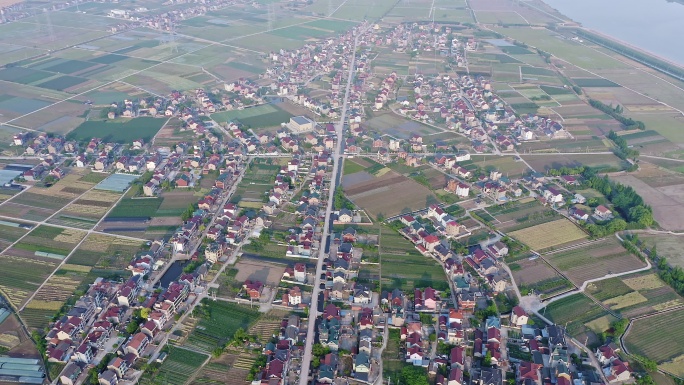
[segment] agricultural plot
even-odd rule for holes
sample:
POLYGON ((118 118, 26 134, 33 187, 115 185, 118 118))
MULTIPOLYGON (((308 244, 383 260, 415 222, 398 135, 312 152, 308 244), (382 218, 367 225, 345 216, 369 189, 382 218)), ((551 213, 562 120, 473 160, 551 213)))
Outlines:
POLYGON ((123 198, 107 216, 106 220, 126 219, 130 218, 147 219, 154 217, 163 201, 163 198, 158 198, 154 197, 152 198, 123 198))
POLYGON ((97 222, 119 198, 120 194, 100 191, 89 191, 82 195, 79 199, 68 205, 49 221, 52 223, 61 225, 86 229, 91 229, 97 222))
POLYGON ((71 140, 84 141, 89 140, 94 137, 102 138, 103 141, 121 143, 130 143, 134 140, 142 138, 145 142, 149 142, 154 135, 160 130, 166 120, 147 117, 128 119, 123 118, 115 121, 86 121, 67 135, 67 139, 71 140))
POLYGON ((253 107, 249 107, 241 110, 234 110, 217 113, 211 116, 215 121, 219 123, 235 121, 239 122, 246 126, 256 128, 278 126, 282 123, 288 122, 292 115, 280 108, 274 104, 265 104, 253 107))
POLYGON ((16 241, 24 235, 30 230, 23 227, 19 227, 17 223, 4 221, 0 221, 0 250, 4 249, 16 241))
POLYGON ((578 241, 587 238, 586 234, 569 220, 564 218, 541 224, 508 233, 510 236, 526 244, 535 250, 543 250, 578 241))
POLYGON ((625 250, 617 240, 611 237, 603 240, 592 242, 580 248, 575 248, 547 254, 545 257, 549 262, 561 271, 572 281, 579 286, 587 280, 603 277, 608 274, 614 274, 629 271, 643 267, 645 264, 635 256, 625 250))
POLYGON ((383 289, 392 287, 408 290, 415 287, 425 287, 430 286, 438 290, 444 290, 447 286, 446 277, 444 272, 439 263, 434 260, 419 253, 411 243, 395 231, 388 229, 383 229, 382 235, 380 240, 381 250, 380 258, 383 289))
POLYGON ((143 242, 106 235, 91 233, 72 254, 66 262, 71 265, 89 268, 93 267, 99 269, 116 270, 121 271, 125 269, 135 254, 143 248, 143 242))
POLYGON ((58 228, 46 225, 41 225, 33 230, 11 249, 11 252, 29 257, 34 256, 42 258, 50 258, 59 260, 64 259, 85 236, 85 232, 79 230, 58 228))
POLYGON ((494 206, 487 208, 487 212, 495 217, 497 229, 504 232, 510 232, 556 220, 559 216, 555 211, 545 207, 540 204, 535 199, 531 198, 528 200, 515 202, 499 206, 494 206))
MULTIPOLYGON (((280 169, 280 163, 272 159, 252 162, 249 167, 231 198, 230 201, 244 207, 254 207, 258 204, 258 208, 262 206, 266 197, 266 193, 270 190, 280 169)), ((290 159, 287 158, 281 158, 286 162, 290 159)))
POLYGON ((164 383, 172 385, 184 385, 200 368, 210 357, 204 354, 178 347, 172 347, 172 348, 166 359, 159 369, 154 378, 146 373, 140 380, 140 383, 144 385, 151 385, 156 383, 160 378, 164 383))
POLYGON ((201 319, 186 341, 186 345, 195 349, 203 351, 210 352, 216 348, 224 345, 233 335, 237 329, 242 328, 246 330, 259 316, 258 310, 254 310, 249 307, 228 302, 216 301, 211 301, 204 299, 201 308, 195 310, 201 319))
POLYGON ((527 162, 536 170, 540 172, 544 172, 550 169, 564 167, 562 166, 575 167, 581 165, 607 171, 610 170, 620 170, 624 168, 626 163, 616 156, 612 154, 597 154, 575 155, 553 154, 548 156, 542 155, 522 155, 521 157, 527 162))
POLYGON ((609 325, 610 321, 614 320, 606 311, 583 294, 579 293, 553 302, 544 308, 541 313, 555 323, 561 325, 567 324, 567 332, 572 336, 584 341, 584 337, 589 337, 589 344, 596 341, 595 333, 599 333, 607 330, 600 327, 609 325), (603 321, 608 319, 608 322, 603 321))
POLYGON ((403 212, 409 212, 424 208, 434 203, 438 202, 434 194, 426 187, 409 178, 392 171, 390 171, 381 176, 345 187, 345 192, 351 201, 360 207, 364 208, 369 213, 375 217, 382 215, 389 217, 397 215, 403 212), (390 191, 402 191, 402 194, 391 194, 390 191))
POLYGON ((517 176, 521 176, 529 170, 524 162, 515 161, 514 156, 502 156, 500 157, 475 155, 471 157, 473 164, 478 166, 486 171, 492 170, 496 170, 502 173, 504 175, 508 175, 511 179, 517 176))
POLYGON ((684 269, 684 255, 680 252, 684 247, 684 238, 676 236, 661 234, 639 234, 639 238, 647 244, 649 245, 653 244, 657 245, 657 254, 666 257, 669 264, 673 266, 678 266, 684 269))
MULTIPOLYGON (((624 337, 624 341, 628 351, 632 354, 642 355, 654 360, 661 364, 671 360, 681 359, 684 354, 684 346, 681 342, 683 337, 684 330, 681 326, 684 321, 684 310, 678 310, 676 311, 634 321, 629 331, 624 337)), ((681 373, 681 363, 675 363, 671 365, 664 365, 671 368, 679 366, 679 371, 676 373, 681 373)))
POLYGON ((594 282, 587 286, 587 292, 610 308, 626 317, 632 318, 657 311, 669 309, 684 304, 682 299, 672 288, 667 285, 654 273, 640 273, 633 275, 594 282))
POLYGON ((573 288, 573 284, 560 275, 541 258, 532 258, 526 257, 513 262, 507 261, 516 283, 522 292, 535 292, 543 298, 555 295, 573 288))
POLYGON ((440 133, 439 129, 412 121, 408 121, 401 117, 391 113, 385 113, 383 114, 378 114, 366 122, 367 127, 372 130, 378 131, 393 138, 404 139, 408 139, 415 133, 424 135, 440 133))
POLYGON ((5 298, 6 298, 16 307, 20 306, 29 295, 35 291, 50 273, 54 270, 57 265, 56 261, 38 260, 40 259, 22 257, 8 254, 0 255, 0 271, 3 271, 3 276, 0 282, 0 290, 5 298))
POLYGON ((180 217, 183 212, 186 211, 189 205, 196 202, 197 198, 192 191, 179 189, 163 193, 163 200, 155 214, 155 217, 180 217))
POLYGON ((87 275, 89 268, 84 269, 80 266, 76 266, 64 265, 62 269, 58 270, 54 275, 50 277, 26 306, 22 312, 22 316, 26 321, 29 327, 41 330, 47 326, 51 318, 64 304, 67 299, 71 297, 78 286, 83 282, 87 275), (29 318, 24 317, 26 314, 29 318))

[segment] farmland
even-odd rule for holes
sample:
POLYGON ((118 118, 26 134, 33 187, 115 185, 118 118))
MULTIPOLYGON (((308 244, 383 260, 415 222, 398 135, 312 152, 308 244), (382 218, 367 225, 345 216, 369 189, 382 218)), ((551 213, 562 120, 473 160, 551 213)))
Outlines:
POLYGON ((548 222, 508 233, 510 236, 526 244, 535 250, 542 250, 551 248, 580 240, 586 238, 586 234, 570 221, 566 219, 559 219, 552 222, 548 222))
POLYGON ((94 137, 98 137, 107 142, 126 143, 130 143, 134 140, 142 138, 145 142, 149 142, 154 135, 160 130, 166 119, 145 118, 126 119, 122 118, 114 121, 96 121, 92 120, 83 123, 67 135, 67 138, 71 140, 84 141, 89 140, 94 137))
POLYGON ((144 245, 139 241, 125 239, 114 236, 90 233, 83 242, 73 253, 67 261, 69 264, 100 269, 110 269, 116 271, 121 271, 125 269, 135 253, 141 250, 144 245))
POLYGON ((591 283, 587 287, 587 292, 610 308, 626 317, 632 318, 643 315, 672 308, 684 304, 682 298, 670 287, 665 284, 656 274, 648 272, 617 278, 612 278, 591 283))
POLYGON ((163 198, 125 198, 120 201, 109 214, 106 218, 110 219, 133 218, 149 218, 154 217, 163 202, 163 198))
POLYGON ((86 229, 91 229, 95 224, 109 209, 120 196, 119 194, 101 191, 89 191, 82 195, 79 199, 68 205, 64 209, 60 211, 58 215, 51 219, 50 223, 86 229))
POLYGON ((591 327, 596 327, 604 322, 591 322, 606 317, 610 317, 606 311, 581 293, 569 296, 553 302, 544 308, 541 313, 555 323, 560 325, 567 324, 567 332, 574 337, 583 340, 584 335, 590 338, 590 343, 595 341, 594 333, 599 333, 605 330, 591 329, 591 327))
POLYGON ((184 385, 199 369, 209 358, 210 356, 178 347, 172 347, 166 359, 159 369, 159 370, 153 377, 149 371, 140 379, 140 383, 146 385, 151 385, 157 383, 155 379, 161 379, 164 383, 174 385, 184 385))
POLYGON ((684 255, 680 252, 684 246, 684 238, 677 236, 658 234, 639 234, 639 238, 643 241, 645 241, 647 245, 657 244, 657 251, 658 255, 666 257, 669 264, 673 266, 678 266, 684 269, 684 255))
POLYGON ((445 274, 439 263, 434 260, 419 253, 411 243, 398 233, 388 228, 383 228, 380 241, 382 278, 383 289, 392 287, 396 287, 405 290, 415 287, 425 287, 430 286, 439 290, 446 289, 445 274))
POLYGON ((236 203, 243 207, 259 204, 259 208, 263 203, 265 198, 265 194, 270 190, 277 174, 280 170, 280 166, 290 160, 286 158, 282 158, 278 160, 272 159, 266 159, 256 160, 250 163, 249 167, 245 172, 244 176, 235 192, 231 198, 231 202, 236 203))
MULTIPOLYGON (((678 310, 676 311, 634 321, 631 328, 624 338, 625 343, 628 350, 631 354, 638 354, 649 358, 661 363, 681 357, 684 353, 684 344, 681 343, 684 330, 681 326, 684 321, 684 310, 678 310)), ((667 367, 676 367, 676 364, 667 367)))
POLYGON ((496 221, 492 221, 498 230, 505 232, 510 232, 556 220, 560 217, 555 211, 542 206, 538 201, 533 199, 529 200, 524 200, 498 206, 493 206, 486 209, 486 212, 496 221))
POLYGON ((522 292, 534 292, 538 294, 543 298, 555 295, 573 288, 573 285, 566 279, 559 274, 541 258, 523 258, 511 263, 508 263, 516 283, 520 288, 522 292))
POLYGON ((187 345, 193 348, 208 352, 212 351, 216 348, 222 346, 231 339, 236 330, 240 328, 247 330, 252 323, 258 318, 260 312, 251 309, 247 306, 224 302, 210 301, 206 299, 202 301, 202 306, 194 310, 201 319, 186 341, 187 345))
POLYGON ((3 277, 0 283, 0 290, 5 298, 8 298, 12 305, 16 307, 20 306, 29 295, 36 290, 45 279, 55 268, 57 264, 56 262, 11 255, 12 254, 4 254, 0 256, 0 271, 3 271, 3 277))
MULTIPOLYGON (((345 192, 351 201, 360 207, 365 208, 368 212, 374 216, 383 215, 388 217, 400 214, 400 213, 422 209, 433 203, 437 203, 437 199, 433 193, 426 187, 418 183, 411 179, 392 171, 390 171, 381 176, 349 185, 345 185, 345 192), (402 194, 391 194, 390 191, 402 191, 402 194)), ((354 173, 348 176, 353 177, 354 173)))
POLYGON ((612 238, 606 239, 592 242, 580 248, 574 248, 557 252, 548 253, 545 257, 549 262, 561 271, 571 280, 577 285, 581 285, 584 281, 602 277, 608 274, 614 274, 637 269, 646 265, 635 256, 626 251, 616 239, 612 238))
POLYGON ((292 115, 277 106, 273 104, 265 104, 247 108, 240 110, 234 110, 217 113, 211 116, 215 121, 220 123, 224 122, 237 121, 247 126, 256 128, 278 126, 282 123, 287 123, 292 115))
POLYGON ((28 256, 33 255, 47 258, 60 259, 64 259, 84 237, 86 233, 82 231, 70 229, 65 229, 44 225, 40 225, 34 229, 18 243, 14 245, 13 249, 15 253, 19 250, 28 252, 30 253, 20 253, 28 256))

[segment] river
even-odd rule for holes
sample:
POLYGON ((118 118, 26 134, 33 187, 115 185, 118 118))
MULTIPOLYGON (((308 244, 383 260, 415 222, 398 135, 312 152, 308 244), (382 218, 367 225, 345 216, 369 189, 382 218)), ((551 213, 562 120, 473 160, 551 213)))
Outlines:
POLYGON ((684 67, 684 21, 684 4, 662 0, 542 0, 547 4, 574 21, 580 23, 585 27, 629 44, 635 47, 680 65, 684 67))

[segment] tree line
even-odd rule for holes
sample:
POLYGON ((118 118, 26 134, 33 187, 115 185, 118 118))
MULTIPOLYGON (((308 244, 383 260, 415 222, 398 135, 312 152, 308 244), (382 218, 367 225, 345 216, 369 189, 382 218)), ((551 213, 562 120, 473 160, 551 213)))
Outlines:
POLYGON ((625 117, 622 115, 623 109, 621 106, 614 107, 611 105, 607 105, 599 101, 594 99, 590 99, 589 104, 593 107, 609 115, 619 122, 624 125, 629 129, 637 128, 643 130, 646 128, 644 123, 640 121, 636 121, 630 118, 625 117))
POLYGON ((613 131, 611 130, 607 137, 618 147, 613 149, 613 153, 620 158, 624 160, 629 159, 627 158, 636 159, 639 155, 639 151, 629 147, 627 141, 623 138, 619 136, 613 131))

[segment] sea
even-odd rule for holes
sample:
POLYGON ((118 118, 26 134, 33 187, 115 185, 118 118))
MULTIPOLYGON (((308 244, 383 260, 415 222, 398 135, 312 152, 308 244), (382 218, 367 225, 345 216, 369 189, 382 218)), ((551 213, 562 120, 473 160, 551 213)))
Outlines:
POLYGON ((574 21, 580 23, 584 27, 616 39, 635 47, 684 67, 684 7, 684 3, 665 0, 542 0, 547 4, 574 21))

